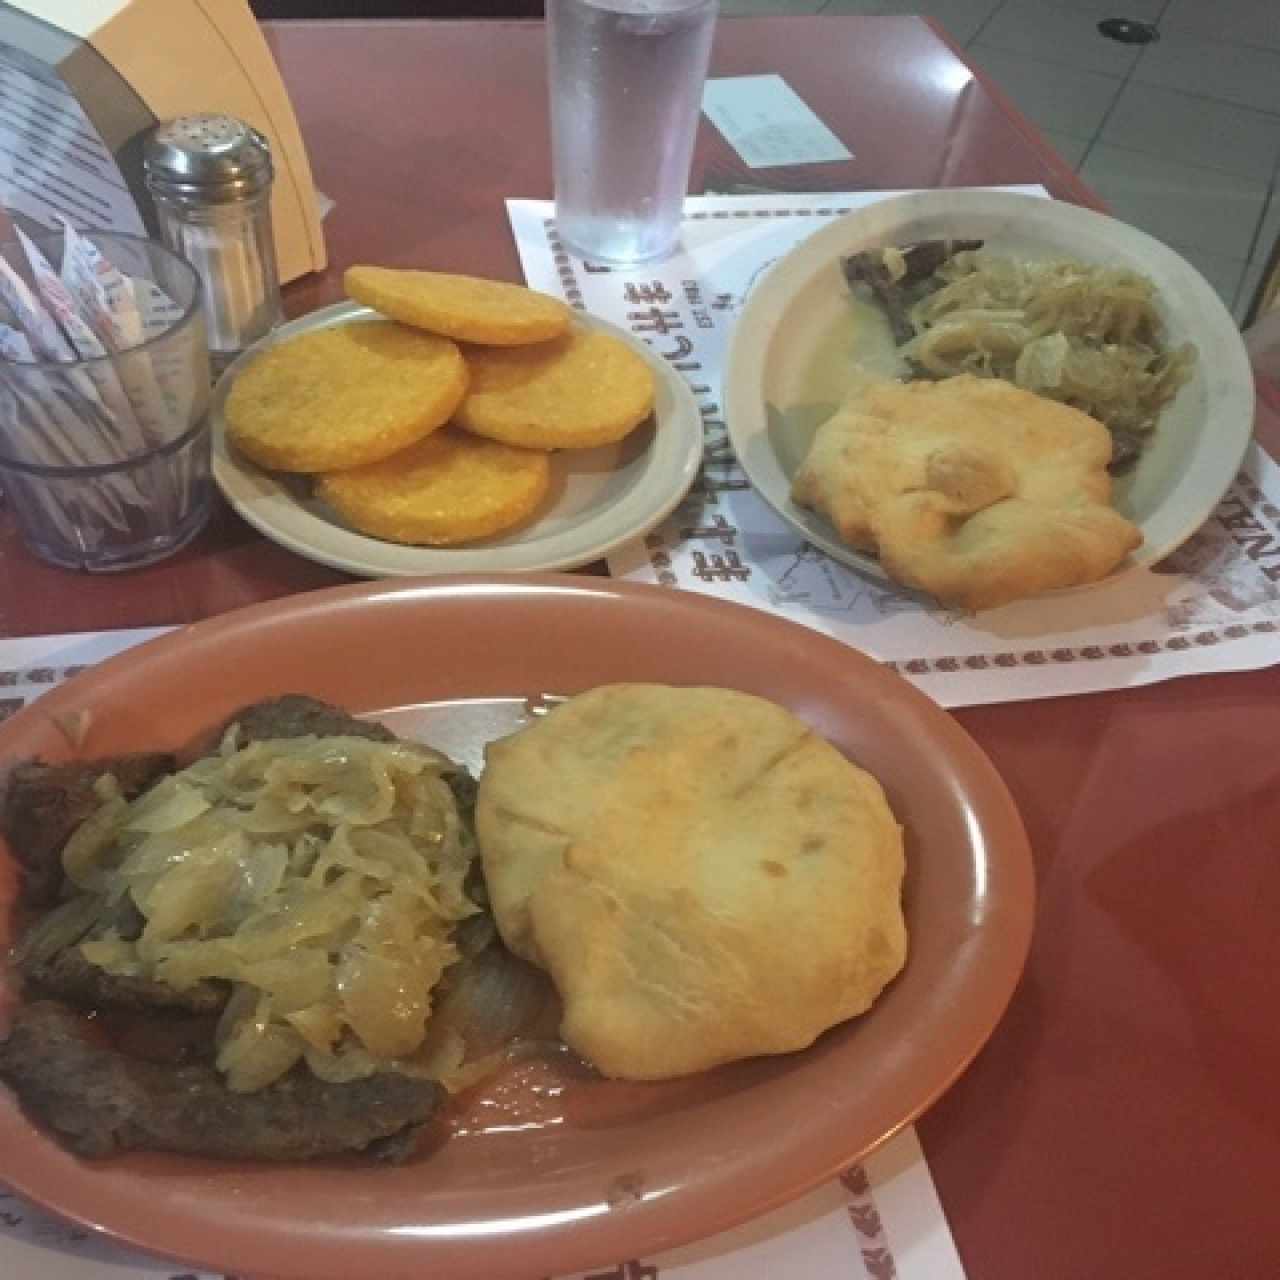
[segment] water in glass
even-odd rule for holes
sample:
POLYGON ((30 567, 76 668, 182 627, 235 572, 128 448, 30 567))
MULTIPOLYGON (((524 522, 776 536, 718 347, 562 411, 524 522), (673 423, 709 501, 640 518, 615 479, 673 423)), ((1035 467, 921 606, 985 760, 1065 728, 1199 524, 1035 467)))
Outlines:
POLYGON ((676 243, 717 9, 716 0, 547 0, 557 229, 565 243, 592 261, 621 264, 650 260, 668 254, 676 243))

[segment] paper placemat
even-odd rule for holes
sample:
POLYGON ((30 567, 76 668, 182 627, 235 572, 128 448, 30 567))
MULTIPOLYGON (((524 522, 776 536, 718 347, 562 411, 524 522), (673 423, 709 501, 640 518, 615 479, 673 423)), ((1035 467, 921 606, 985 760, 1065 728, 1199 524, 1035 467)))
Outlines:
MULTIPOLYGON (((805 1280, 964 1280, 964 1273, 914 1130, 909 1127, 866 1160, 792 1204, 710 1240, 648 1259, 627 1260, 561 1280, 805 1280)), ((189 1270, 136 1253, 95 1232, 72 1226, 27 1203, 0 1182, 0 1278, 18 1280, 221 1280, 220 1274, 189 1270)), ((151 629, 0 640, 0 721, 67 678, 169 629, 151 629)))
MULTIPOLYGON (((846 642, 891 666, 946 706, 1028 699, 1129 687, 1202 672, 1254 669, 1280 662, 1280 470, 1259 450, 1252 451, 1237 482, 1199 534, 1155 570, 1131 571, 1109 585, 1032 600, 975 616, 922 604, 920 598, 846 568, 809 545, 755 495, 733 456, 721 410, 720 381, 734 320, 754 283, 772 263, 829 221, 897 192, 692 197, 686 204, 682 251, 663 263, 624 271, 582 262, 558 241, 550 201, 508 200, 509 215, 528 283, 631 330, 689 380, 702 409, 706 446, 704 466, 687 500, 646 538, 627 545, 608 560, 613 576, 703 592, 781 614, 846 642)), ((1003 188, 1045 196, 1041 186, 1003 188)))

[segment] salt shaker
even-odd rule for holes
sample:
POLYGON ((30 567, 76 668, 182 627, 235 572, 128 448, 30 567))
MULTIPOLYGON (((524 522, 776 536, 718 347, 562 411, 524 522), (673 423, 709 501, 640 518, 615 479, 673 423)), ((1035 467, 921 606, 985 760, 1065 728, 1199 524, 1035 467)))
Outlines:
POLYGON ((215 114, 185 116, 157 126, 143 148, 146 182, 155 202, 164 241, 193 265, 202 280, 211 365, 216 376, 243 350, 268 333, 283 318, 270 212, 273 170, 268 140, 259 132, 235 118, 215 114))

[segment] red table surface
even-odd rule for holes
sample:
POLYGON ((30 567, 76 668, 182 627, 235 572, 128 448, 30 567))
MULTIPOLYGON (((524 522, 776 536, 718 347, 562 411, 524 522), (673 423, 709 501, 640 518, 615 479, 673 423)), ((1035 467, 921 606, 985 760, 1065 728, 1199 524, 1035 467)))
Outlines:
MULTIPOLYGON (((956 716, 989 753, 1019 803, 1033 842, 1039 880, 1038 928, 1025 977, 1002 1025, 969 1071, 918 1125, 925 1150, 970 1280, 1249 1278, 1280 1275, 1279 981, 1280 681, 1271 671, 1187 679, 1129 692, 961 710, 956 716)), ((299 23, 279 24, 269 33, 304 131, 319 188, 338 202, 326 223, 331 269, 288 287, 287 308, 296 315, 341 298, 341 269, 356 260, 521 278, 503 198, 551 195, 541 24, 490 22, 299 23)), ((1041 182, 1058 198, 1097 203, 1001 94, 971 71, 939 33, 915 18, 725 19, 717 32, 712 74, 780 73, 857 154, 849 163, 749 172, 704 121, 691 189, 727 175, 782 189, 894 188, 1041 182)), ((174 623, 349 579, 274 547, 221 506, 208 532, 171 562, 126 576, 98 578, 46 568, 22 551, 7 515, 0 522, 0 635, 20 635, 174 623)))

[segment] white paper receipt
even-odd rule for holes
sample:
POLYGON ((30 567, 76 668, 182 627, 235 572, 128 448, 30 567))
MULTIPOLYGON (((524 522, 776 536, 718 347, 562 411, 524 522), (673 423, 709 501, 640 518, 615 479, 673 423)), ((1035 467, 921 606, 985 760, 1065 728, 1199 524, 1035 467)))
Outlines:
POLYGON ((756 168, 849 160, 853 154, 778 74, 708 79, 703 90, 703 110, 747 165, 756 168))

